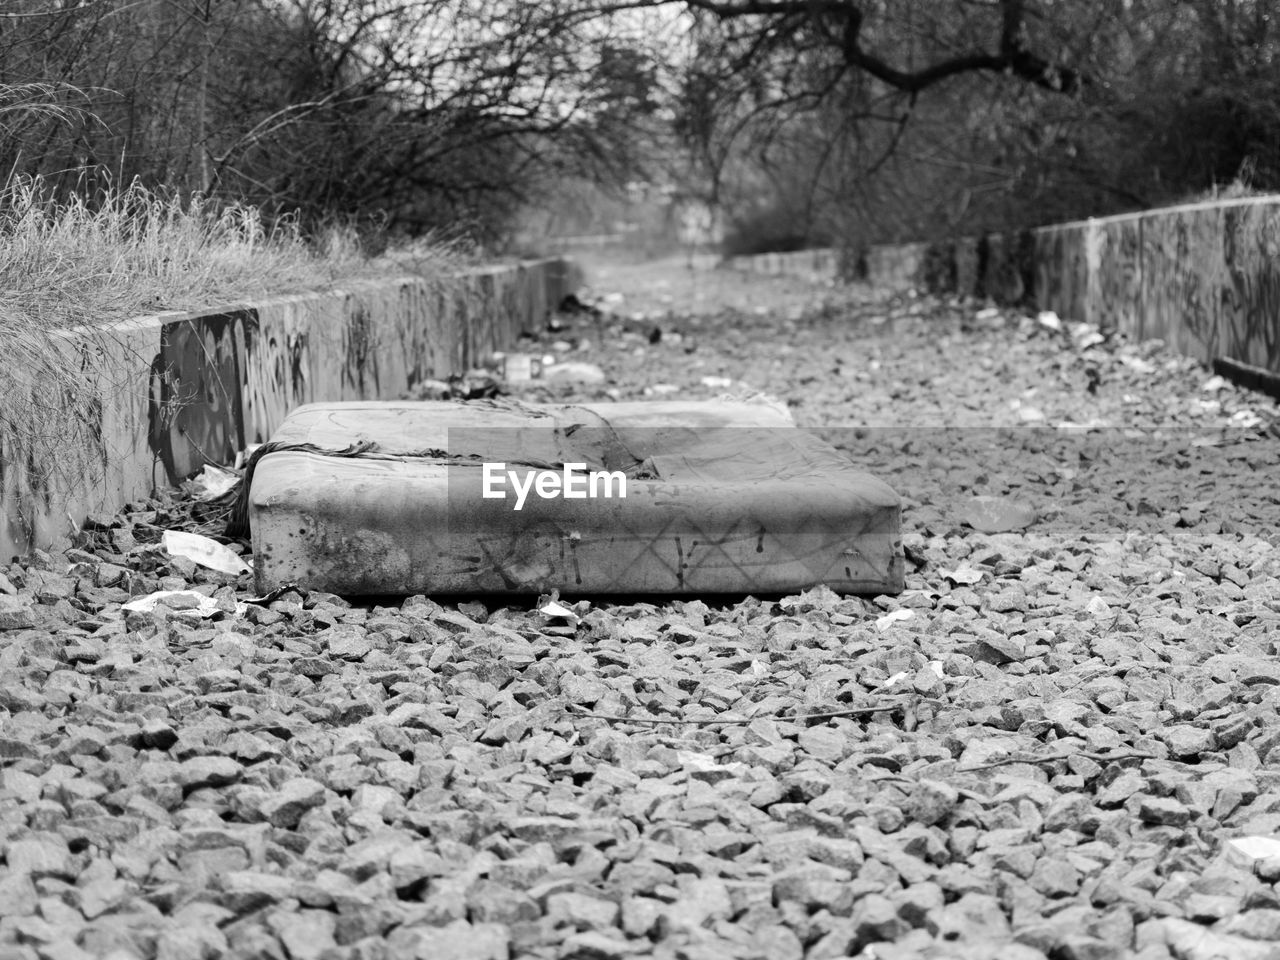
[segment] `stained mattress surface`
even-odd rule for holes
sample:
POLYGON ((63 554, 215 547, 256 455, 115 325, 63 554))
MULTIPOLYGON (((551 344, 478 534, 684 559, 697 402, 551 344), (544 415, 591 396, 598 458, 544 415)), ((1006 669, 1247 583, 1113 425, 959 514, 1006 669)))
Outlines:
POLYGON ((557 589, 566 594, 781 594, 824 584, 844 593, 893 593, 903 588, 898 495, 821 440, 794 426, 786 409, 766 402, 682 401, 556 405, 501 400, 473 402, 351 402, 303 405, 286 418, 252 473, 249 504, 258 586, 265 591, 288 582, 345 595, 406 594, 524 594, 557 589))

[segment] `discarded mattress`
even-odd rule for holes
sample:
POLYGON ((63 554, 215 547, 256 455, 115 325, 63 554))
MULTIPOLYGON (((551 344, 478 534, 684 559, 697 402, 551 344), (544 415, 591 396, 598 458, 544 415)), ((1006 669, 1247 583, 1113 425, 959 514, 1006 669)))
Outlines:
POLYGON ((841 593, 895 593, 903 588, 899 498, 887 485, 858 470, 841 453, 795 425, 785 407, 763 402, 642 402, 568 405, 498 401, 461 402, 353 402, 304 405, 287 417, 252 470, 249 514, 258 588, 265 591, 290 582, 343 595, 428 594, 635 594, 788 593, 824 584, 841 593))

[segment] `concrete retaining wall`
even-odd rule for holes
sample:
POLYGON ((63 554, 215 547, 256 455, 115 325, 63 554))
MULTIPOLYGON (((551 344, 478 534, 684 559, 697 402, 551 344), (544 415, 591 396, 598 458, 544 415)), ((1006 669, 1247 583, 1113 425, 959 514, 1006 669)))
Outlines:
POLYGON ((492 351, 512 345, 520 331, 541 328, 549 311, 580 284, 580 272, 569 260, 547 260, 479 269, 439 282, 412 276, 347 284, 341 289, 273 299, 202 313, 167 313, 67 335, 62 347, 69 362, 91 371, 93 399, 74 406, 92 413, 37 435, 0 428, 0 559, 64 544, 90 513, 115 512, 121 505, 197 472, 206 461, 228 464, 245 445, 265 440, 293 406, 317 400, 395 399, 424 380, 461 372, 492 351))
POLYGON ((866 254, 867 280, 880 286, 992 298, 998 302, 1055 311, 1065 319, 1084 321, 1140 339, 1160 338, 1185 354, 1209 363, 1221 357, 1280 373, 1280 196, 1227 201, 1209 202, 1050 226, 1017 234, 954 239, 935 243, 874 247, 866 254))

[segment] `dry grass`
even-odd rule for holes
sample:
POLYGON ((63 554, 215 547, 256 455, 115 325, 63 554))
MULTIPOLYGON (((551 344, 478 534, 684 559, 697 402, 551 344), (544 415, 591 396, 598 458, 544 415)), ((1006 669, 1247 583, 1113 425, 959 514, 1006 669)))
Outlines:
MULTIPOLYGON (((307 240, 292 220, 268 224, 256 208, 238 205, 216 206, 197 197, 186 202, 154 193, 138 185, 101 195, 92 205, 79 198, 54 203, 38 181, 22 180, 0 192, 0 319, 7 329, 60 329, 163 310, 182 310, 327 287, 344 280, 381 275, 398 268, 362 257, 354 231, 333 227, 316 240, 307 240)), ((443 273, 456 265, 457 256, 449 249, 425 247, 422 266, 443 273)))
POLYGON ((106 323, 164 311, 218 308, 270 296, 329 288, 350 280, 413 273, 443 282, 465 262, 454 248, 425 242, 373 261, 362 254, 355 230, 336 227, 308 239, 293 221, 268 223, 254 207, 216 205, 198 198, 184 201, 136 186, 102 193, 92 200, 55 201, 40 180, 18 180, 0 191, 0 477, 6 465, 26 461, 29 470, 57 470, 66 479, 92 482, 92 463, 66 463, 65 451, 87 446, 67 439, 94 434, 99 416, 97 396, 111 385, 112 369, 101 359, 120 354, 106 323), (76 338, 64 336, 71 328, 79 328, 76 338))

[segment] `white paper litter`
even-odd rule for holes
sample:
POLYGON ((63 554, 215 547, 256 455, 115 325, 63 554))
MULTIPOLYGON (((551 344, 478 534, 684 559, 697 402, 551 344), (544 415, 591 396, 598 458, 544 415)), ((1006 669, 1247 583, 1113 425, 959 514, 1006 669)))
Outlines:
POLYGON ((910 609, 899 609, 888 613, 878 618, 875 622, 877 628, 881 631, 887 630, 893 623, 908 620, 914 618, 914 611, 910 609))
POLYGON ((1087 612, 1096 617, 1105 618, 1112 615, 1112 609, 1103 598, 1094 596, 1090 599, 1086 605, 1087 612))
POLYGON ((1062 322, 1055 311, 1041 311, 1037 316, 1037 322, 1042 326, 1048 329, 1056 332, 1062 330, 1062 322))
POLYGON ((1080 322, 1070 325, 1070 332, 1077 349, 1084 350, 1101 343, 1105 342, 1105 337, 1094 324, 1080 322))
POLYGON ((970 566, 963 565, 951 571, 943 570, 942 574, 944 578, 958 585, 971 585, 980 582, 985 576, 984 572, 970 566))
POLYGON ((1120 361, 1135 372, 1141 374, 1150 374, 1155 372, 1157 368, 1154 364, 1142 358, 1129 356, 1121 356, 1120 361))
POLYGON ((162 538, 162 546, 170 555, 184 557, 199 565, 231 575, 236 575, 251 571, 252 567, 241 557, 225 546, 207 537, 182 531, 166 530, 162 538))
POLYGON ((1091 430, 1104 429, 1110 427, 1110 422, 1099 418, 1092 418, 1088 421, 1084 422, 1067 421, 1067 420, 1060 421, 1055 424, 1056 429, 1066 432, 1086 432, 1091 430))
MULTIPOLYGON (((221 611, 217 601, 210 597, 195 591, 159 591, 135 599, 122 605, 123 610, 131 612, 153 612, 157 606, 163 605, 177 612, 191 612, 203 618, 208 618, 221 611)), ((237 604, 237 613, 241 605, 237 604)))
POLYGON ((737 762, 718 763, 716 759, 710 755, 694 751, 676 750, 677 759, 684 767, 688 771, 696 773, 713 773, 726 776, 738 774, 747 769, 743 763, 737 762))
POLYGON ((1094 331, 1081 336, 1077 341, 1077 347, 1081 350, 1086 350, 1094 346, 1104 343, 1106 338, 1101 333, 1094 331))
POLYGON ((190 488, 198 501, 207 501, 215 499, 229 492, 240 481, 240 476, 232 471, 207 463, 203 468, 201 473, 189 482, 190 488))
POLYGON ((541 606, 538 609, 541 614, 550 618, 561 618, 569 620, 576 624, 580 619, 577 613, 557 600, 548 600, 541 606))

